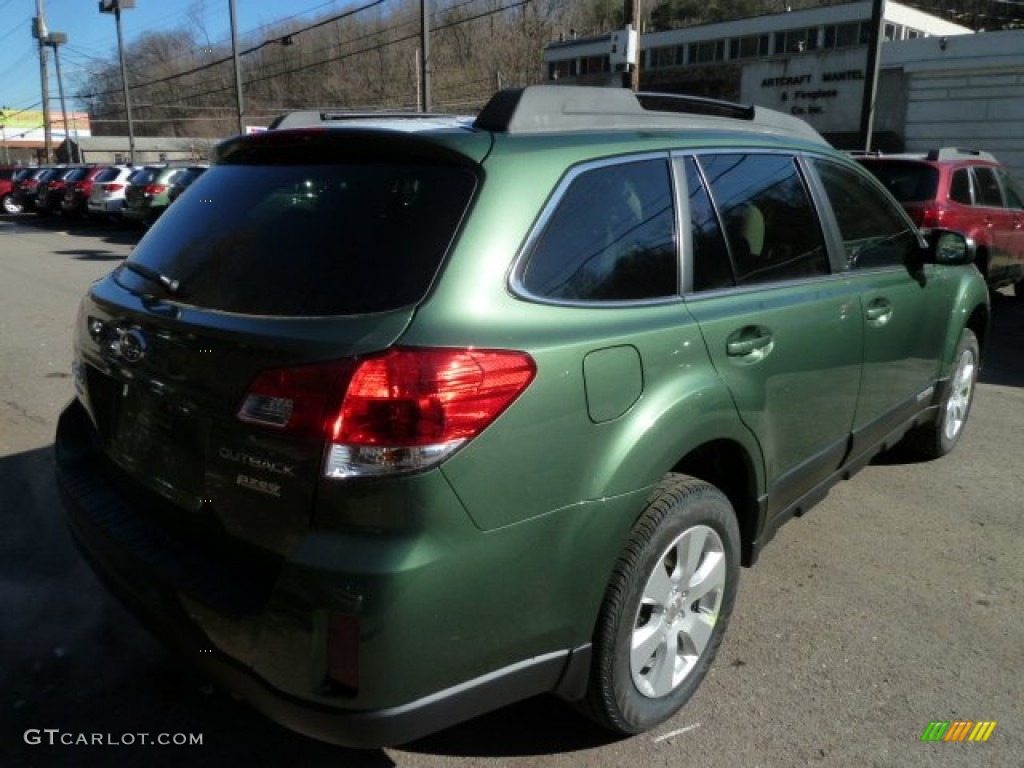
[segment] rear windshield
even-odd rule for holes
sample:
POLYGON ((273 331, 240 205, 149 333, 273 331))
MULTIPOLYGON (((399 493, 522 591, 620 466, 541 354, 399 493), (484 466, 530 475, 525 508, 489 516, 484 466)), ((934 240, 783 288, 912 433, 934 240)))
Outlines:
POLYGON ((900 202, 918 202, 936 199, 939 177, 938 169, 922 163, 887 161, 883 162, 864 162, 864 166, 883 183, 893 196, 900 202))
POLYGON ((136 185, 150 184, 154 182, 158 173, 162 169, 156 168, 142 168, 133 172, 128 179, 129 183, 136 185))
MULTIPOLYGON (((180 283, 170 300, 204 308, 235 313, 284 316, 350 315, 386 311, 415 304, 425 296, 474 193, 477 178, 468 168, 427 162, 357 163, 330 165, 220 165, 200 175, 189 194, 174 204, 135 249, 130 260, 180 283)), ((121 269, 117 280, 129 290, 159 294, 159 287, 135 272, 121 269)))
POLYGON ((98 182, 108 182, 117 179, 120 174, 120 170, 115 167, 108 167, 98 173, 94 180, 98 182))
POLYGON ((90 168, 77 168, 69 171, 61 178, 65 181, 77 181, 84 178, 88 175, 90 168))

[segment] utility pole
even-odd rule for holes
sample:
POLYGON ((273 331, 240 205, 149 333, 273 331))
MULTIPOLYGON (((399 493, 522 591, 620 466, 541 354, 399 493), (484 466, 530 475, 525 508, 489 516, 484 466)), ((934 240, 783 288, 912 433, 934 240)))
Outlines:
POLYGON ((77 147, 72 143, 64 92, 59 57, 58 46, 67 42, 67 34, 52 32, 47 35, 46 44, 53 48, 64 130, 65 144, 68 151, 68 161, 73 162, 78 162, 77 147))
POLYGON ((420 61, 421 95, 420 112, 431 112, 431 106, 430 47, 429 12, 429 0, 420 0, 421 10, 421 57, 420 61))
POLYGON ((38 40, 40 68, 41 92, 44 126, 44 139, 45 163, 52 162, 52 146, 51 123, 49 101, 48 78, 46 47, 47 31, 42 0, 36 0, 36 7, 37 15, 34 19, 32 32, 34 37, 38 40))
POLYGON ((862 103, 860 130, 861 145, 864 151, 871 151, 874 117, 879 71, 880 51, 883 38, 884 12, 885 0, 873 0, 870 39, 867 56, 866 73, 862 103))
POLYGON ((244 133, 244 107, 240 65, 239 60, 237 37, 236 10, 235 0, 229 0, 229 11, 230 19, 232 51, 234 70, 237 110, 238 132, 240 134, 244 133))

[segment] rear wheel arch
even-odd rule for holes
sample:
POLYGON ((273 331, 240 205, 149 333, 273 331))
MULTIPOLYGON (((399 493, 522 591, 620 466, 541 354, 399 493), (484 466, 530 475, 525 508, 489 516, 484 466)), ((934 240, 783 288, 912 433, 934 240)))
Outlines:
POLYGON ((980 349, 981 360, 983 361, 985 357, 985 351, 990 322, 990 312, 985 306, 979 305, 974 308, 967 320, 965 327, 971 330, 977 339, 980 349))
POLYGON ((754 459, 741 443, 728 439, 718 439, 700 445, 681 458, 671 469, 672 473, 686 475, 706 482, 714 486, 724 494, 732 505, 740 531, 742 554, 741 564, 748 566, 752 563, 752 546, 758 535, 759 521, 759 474, 755 468, 754 459))

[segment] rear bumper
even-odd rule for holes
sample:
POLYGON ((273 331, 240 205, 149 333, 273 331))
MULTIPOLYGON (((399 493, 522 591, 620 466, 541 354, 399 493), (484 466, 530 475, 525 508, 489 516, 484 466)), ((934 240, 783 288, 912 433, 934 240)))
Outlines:
MULTIPOLYGON (((369 696, 400 703, 381 706, 363 705, 364 695, 341 695, 323 687, 323 636, 316 626, 317 609, 338 610, 344 606, 331 602, 340 591, 336 571, 317 571, 308 564, 239 550, 230 556, 202 551, 204 545, 159 525, 109 471, 92 442, 92 426, 83 408, 75 401, 61 415, 56 442, 57 477, 69 527, 80 550, 106 586, 158 637, 214 680, 281 724, 315 738, 350 747, 373 748, 404 743, 471 717, 540 693, 555 691, 573 699, 581 693, 589 666, 589 646, 521 654, 520 660, 455 683, 437 661, 425 663, 408 649, 411 642, 426 659, 430 640, 403 635, 401 648, 391 635, 395 624, 408 624, 438 633, 430 621, 447 621, 443 599, 425 600, 418 583, 432 580, 431 573, 349 573, 344 583, 384 604, 379 616, 369 606, 361 616, 364 635, 359 658, 392 674, 368 676, 369 696), (381 689, 381 681, 399 691, 409 678, 419 675, 419 693, 409 696, 381 689), (379 593, 387 588, 402 595, 381 601, 379 593), (421 613, 410 614, 405 592, 421 613), (432 674, 438 682, 432 688, 421 685, 432 674)), ((507 646, 525 648, 523 641, 504 635, 507 646)), ((549 639, 532 647, 553 647, 549 639)))
POLYGON ((87 204, 87 208, 90 213, 98 213, 112 215, 122 213, 124 202, 122 199, 105 200, 95 201, 90 199, 87 204))

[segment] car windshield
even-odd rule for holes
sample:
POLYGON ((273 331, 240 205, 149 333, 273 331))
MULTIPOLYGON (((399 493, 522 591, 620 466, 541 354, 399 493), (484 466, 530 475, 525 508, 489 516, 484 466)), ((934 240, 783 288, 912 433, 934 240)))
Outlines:
MULTIPOLYGON (((415 304, 426 294, 468 206, 477 182, 474 174, 465 168, 436 164, 366 162, 334 165, 215 166, 194 181, 195 190, 174 204, 136 248, 130 261, 181 282, 174 299, 185 304, 234 313, 286 316, 348 315, 387 311, 415 304)), ((131 291, 152 291, 151 282, 136 272, 121 270, 117 280, 131 291)))
POLYGON ((924 163, 892 161, 883 162, 864 162, 864 166, 881 181, 895 198, 902 203, 935 200, 939 181, 939 173, 937 169, 924 163))

